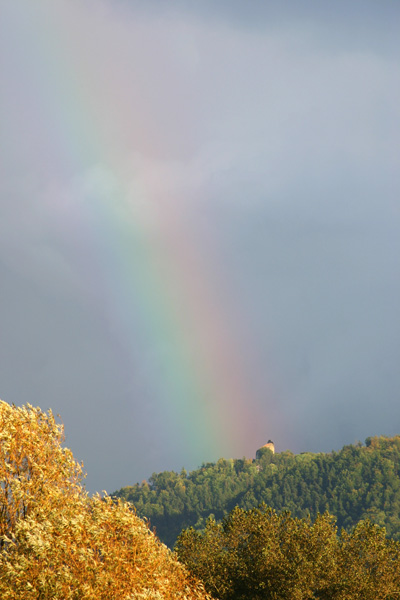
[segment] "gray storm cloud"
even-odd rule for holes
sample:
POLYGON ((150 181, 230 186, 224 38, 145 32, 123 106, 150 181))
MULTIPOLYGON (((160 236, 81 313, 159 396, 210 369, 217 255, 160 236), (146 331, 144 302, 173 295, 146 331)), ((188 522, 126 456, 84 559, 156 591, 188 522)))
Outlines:
MULTIPOLYGON (((111 491, 165 469, 192 468, 215 457, 200 453, 187 465, 179 442, 169 443, 180 432, 163 430, 163 416, 150 384, 168 347, 159 349, 141 333, 129 357, 107 300, 112 291, 91 286, 93 270, 101 274, 101 256, 95 251, 107 219, 90 221, 93 205, 113 199, 113 211, 121 236, 127 235, 126 222, 133 218, 150 243, 163 233, 165 206, 182 213, 197 227, 193 243, 205 262, 218 264, 220 280, 229 297, 226 312, 237 316, 236 340, 244 346, 243 361, 257 391, 261 414, 279 450, 330 450, 370 435, 398 433, 399 347, 400 264, 399 155, 400 102, 398 3, 351 3, 251 3, 115 2, 38 2, 25 8, 37 17, 31 21, 5 2, 3 46, 1 116, 8 141, 0 168, 0 334, 1 338, 0 397, 8 402, 37 404, 60 413, 66 425, 67 441, 89 472, 88 488, 111 491), (91 115, 99 120, 98 145, 93 151, 87 141, 90 122, 82 122, 82 159, 59 151, 49 114, 72 119, 78 91, 91 100, 91 115), (70 70, 46 83, 44 64, 29 72, 29 51, 36 51, 41 20, 48 16, 58 60, 64 57, 70 70), (62 81, 77 81, 81 64, 86 68, 85 88, 72 90, 62 81), (36 105, 26 94, 28 82, 35 87, 36 105), (272 389, 276 393, 267 410, 262 401, 272 389), (50 113, 38 109, 42 97, 48 99, 50 113), (77 215, 88 215, 83 228, 77 215), (158 444, 146 434, 155 431, 158 444)), ((251 452, 251 440, 242 453, 251 452)))

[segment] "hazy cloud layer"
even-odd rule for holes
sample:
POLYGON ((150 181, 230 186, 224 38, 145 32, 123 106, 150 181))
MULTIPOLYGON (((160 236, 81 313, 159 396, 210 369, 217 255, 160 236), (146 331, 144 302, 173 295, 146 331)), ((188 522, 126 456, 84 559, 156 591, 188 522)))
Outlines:
MULTIPOLYGON (((88 488, 110 491, 164 469, 192 468, 214 458, 206 444, 190 452, 162 397, 173 341, 152 338, 140 319, 123 317, 133 297, 132 314, 137 310, 135 292, 123 288, 125 265, 146 247, 148 261, 163 265, 162 245, 177 252, 189 243, 216 309, 223 305, 250 384, 266 431, 280 450, 329 450, 373 434, 399 433, 400 237, 399 232, 400 81, 398 28, 400 12, 397 2, 330 3, 217 2, 43 2, 4 2, 1 37, 1 124, 3 135, 0 170, 0 398, 14 403, 30 402, 61 413, 66 425, 68 443, 89 471, 88 488)), ((254 439, 248 439, 241 447, 220 444, 222 453, 255 454, 254 439)), ((171 282, 164 293, 185 310, 190 302, 171 282)))

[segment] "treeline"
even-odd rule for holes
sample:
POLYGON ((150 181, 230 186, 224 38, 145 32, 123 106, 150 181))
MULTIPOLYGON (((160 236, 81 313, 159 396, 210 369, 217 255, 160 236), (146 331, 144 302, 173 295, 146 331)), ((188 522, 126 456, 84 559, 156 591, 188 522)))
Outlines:
POLYGON ((268 449, 262 450, 260 459, 221 459, 214 463, 203 464, 200 468, 189 473, 183 470, 179 473, 167 471, 152 475, 149 481, 123 488, 113 495, 133 503, 139 516, 148 518, 162 541, 172 547, 181 531, 191 526, 198 530, 204 529, 207 518, 212 515, 220 522, 235 506, 249 510, 263 502, 278 511, 289 510, 294 517, 315 519, 317 515, 327 511, 336 517, 339 530, 343 528, 349 531, 361 520, 370 519, 372 523, 385 527, 387 535, 395 540, 400 540, 400 435, 392 438, 382 437, 367 438, 365 444, 348 445, 338 452, 313 454, 308 452, 296 455, 289 451, 274 454, 268 449))

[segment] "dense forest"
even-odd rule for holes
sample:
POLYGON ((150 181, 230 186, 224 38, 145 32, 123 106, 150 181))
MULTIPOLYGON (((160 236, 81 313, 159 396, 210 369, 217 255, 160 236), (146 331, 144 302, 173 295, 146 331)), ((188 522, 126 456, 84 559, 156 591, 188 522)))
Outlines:
POLYGON ((318 514, 327 511, 336 517, 339 530, 343 528, 349 531, 361 520, 369 518, 375 524, 386 527, 387 536, 400 541, 400 435, 392 438, 382 437, 367 438, 365 444, 348 445, 338 452, 313 454, 308 452, 296 455, 289 451, 274 454, 268 449, 262 449, 259 459, 221 459, 214 463, 203 464, 200 468, 189 473, 183 470, 179 473, 167 471, 152 475, 148 481, 121 489, 113 495, 133 503, 138 515, 149 519, 161 540, 172 548, 181 530, 192 526, 197 530, 203 530, 207 519, 211 514, 220 522, 235 506, 249 510, 263 502, 278 511, 289 510, 294 517, 315 519, 318 514))

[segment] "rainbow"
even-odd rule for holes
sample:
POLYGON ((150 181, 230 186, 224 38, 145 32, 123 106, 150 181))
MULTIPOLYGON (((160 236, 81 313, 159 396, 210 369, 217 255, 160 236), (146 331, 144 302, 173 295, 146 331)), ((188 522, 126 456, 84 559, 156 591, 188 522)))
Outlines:
MULTIPOLYGON (((227 307, 231 301, 216 247, 213 254, 214 262, 202 249, 197 237, 196 216, 182 194, 178 198, 171 189, 158 190, 149 174, 144 177, 140 167, 140 152, 145 156, 150 148, 146 136, 151 129, 152 144, 157 144, 146 107, 136 106, 134 110, 141 112, 141 124, 134 127, 138 151, 136 158, 121 158, 122 154, 115 151, 114 129, 124 130, 122 120, 128 121, 132 112, 122 91, 113 99, 113 81, 108 90, 97 90, 102 99, 96 96, 91 62, 83 52, 79 62, 72 53, 64 22, 69 18, 68 3, 60 2, 37 4, 27 0, 8 7, 33 51, 29 59, 32 68, 29 95, 35 114, 41 115, 41 121, 30 126, 41 127, 51 150, 45 157, 39 152, 36 158, 38 169, 43 169, 44 160, 49 172, 58 173, 61 165, 65 176, 74 182, 68 189, 60 190, 56 182, 49 192, 53 208, 83 233, 91 259, 89 288, 102 298, 109 327, 118 335, 126 357, 133 364, 138 351, 138 340, 146 340, 146 348, 153 347, 158 359, 149 362, 151 366, 158 364, 151 393, 169 431, 181 439, 188 451, 185 459, 189 462, 201 455, 211 460, 223 456, 253 456, 256 449, 274 432, 266 431, 265 408, 266 399, 254 388, 244 355, 249 352, 238 333, 239 329, 227 307)), ((132 415, 140 399, 132 398, 132 415)), ((241 327, 245 332, 245 315, 240 315, 241 327)))

